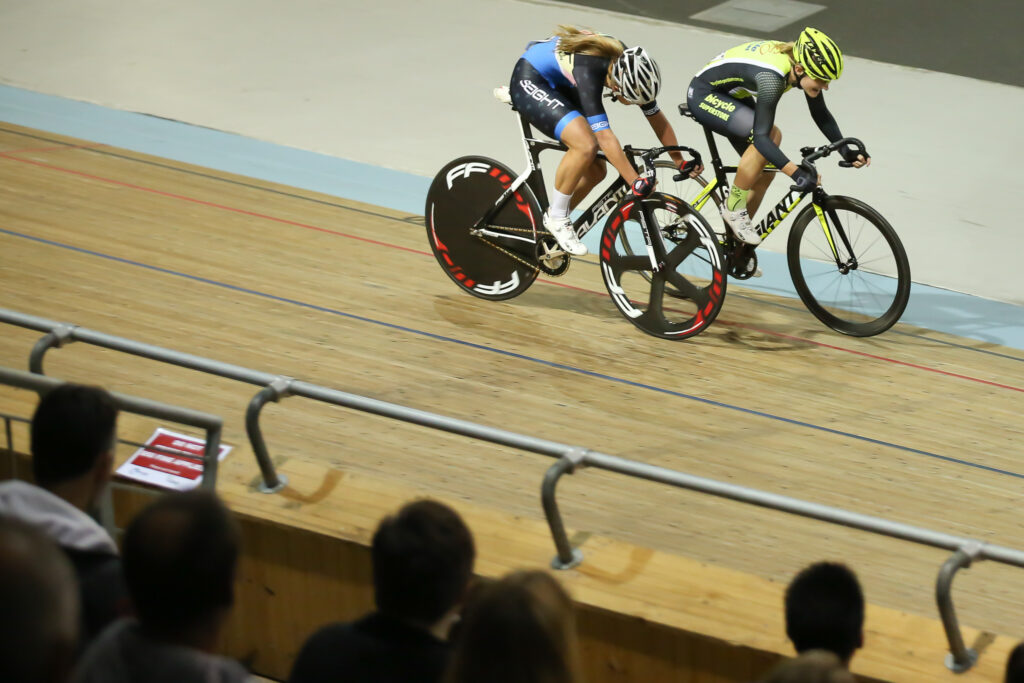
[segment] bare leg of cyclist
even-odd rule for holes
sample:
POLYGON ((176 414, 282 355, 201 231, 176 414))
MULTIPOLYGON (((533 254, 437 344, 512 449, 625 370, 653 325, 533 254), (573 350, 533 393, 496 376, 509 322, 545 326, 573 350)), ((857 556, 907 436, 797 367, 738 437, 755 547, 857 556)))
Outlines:
MULTIPOLYGON (((730 216, 735 216, 734 211, 744 210, 744 217, 754 233, 750 217, 754 216, 768 187, 774 178, 775 173, 764 173, 767 160, 751 143, 747 148, 741 158, 734 181, 733 190, 730 194, 730 203, 725 207, 730 210, 730 216)), ((750 258, 744 263, 735 265, 739 273, 749 273, 748 276, 761 277, 761 271, 756 266, 756 261, 750 251, 750 258)), ((771 138, 777 144, 781 143, 781 131, 776 127, 772 127, 771 138)), ((723 218, 727 215, 723 211, 723 218)))
POLYGON ((763 199, 768 188, 775 177, 776 173, 762 172, 750 191, 747 198, 747 206, 748 214, 753 218, 757 211, 761 202, 763 199))
POLYGON ((598 147, 597 141, 585 118, 580 116, 568 123, 562 131, 560 138, 569 150, 564 154, 556 171, 553 191, 551 195, 549 208, 544 217, 544 225, 556 240, 562 249, 570 254, 579 256, 587 254, 587 250, 578 237, 569 218, 570 202, 585 174, 596 158, 598 147))
POLYGON ((732 186, 721 208, 721 216, 737 239, 744 243, 755 246, 760 243, 761 238, 751 221, 749 215, 748 200, 752 190, 760 179, 766 160, 756 149, 751 143, 742 154, 732 186))
MULTIPOLYGON (((750 191, 747 197, 747 208, 749 216, 753 219, 768 188, 774 179, 775 173, 763 173, 764 166, 768 163, 763 156, 758 153, 761 173, 760 172, 750 188, 750 191)), ((780 145, 782 138, 781 130, 775 125, 771 132, 771 138, 776 145, 780 145)), ((753 144, 749 147, 753 150, 753 144)))
MULTIPOLYGON (((747 244, 756 246, 760 243, 761 238, 750 218, 758 206, 770 179, 765 180, 763 172, 767 160, 757 149, 755 145, 749 144, 741 156, 731 189, 721 210, 723 218, 737 239, 747 244)), ((774 126, 771 132, 772 139, 781 139, 781 132, 774 126)))
POLYGON ((580 181, 584 176, 589 167, 594 163, 598 149, 598 143, 585 118, 578 117, 565 126, 561 134, 561 141, 569 148, 560 162, 555 174, 554 187, 556 191, 570 195, 574 194, 580 181))
POLYGON ((570 201, 570 208, 574 208, 580 204, 583 200, 607 175, 607 170, 605 162, 601 159, 595 159, 593 163, 587 168, 584 174, 580 179, 570 201))

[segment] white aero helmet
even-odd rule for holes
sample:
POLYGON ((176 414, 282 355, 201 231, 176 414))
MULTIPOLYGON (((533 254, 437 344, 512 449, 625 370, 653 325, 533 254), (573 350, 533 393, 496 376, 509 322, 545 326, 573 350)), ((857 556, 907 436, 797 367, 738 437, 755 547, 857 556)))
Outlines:
POLYGON ((622 95, 627 100, 636 104, 646 104, 654 100, 658 95, 661 85, 661 78, 659 69, 656 63, 645 49, 641 47, 633 47, 625 50, 614 63, 612 69, 612 78, 619 87, 622 95))

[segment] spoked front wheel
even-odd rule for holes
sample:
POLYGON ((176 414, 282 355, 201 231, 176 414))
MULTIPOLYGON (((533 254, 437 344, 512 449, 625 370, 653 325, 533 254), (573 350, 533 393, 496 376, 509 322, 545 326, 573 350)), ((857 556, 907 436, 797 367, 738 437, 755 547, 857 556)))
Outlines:
POLYGON ((830 328, 847 335, 863 337, 877 335, 893 326, 903 313, 909 300, 911 284, 910 266, 905 250, 896 232, 884 217, 864 203, 849 197, 831 196, 820 207, 810 206, 797 217, 790 232, 787 249, 788 263, 794 286, 809 311, 830 328))
POLYGON ((714 321, 723 303, 726 287, 723 256, 715 234, 704 219, 689 206, 671 195, 656 193, 643 201, 643 212, 636 201, 625 201, 613 211, 605 225, 600 246, 600 259, 603 278, 612 300, 623 316, 644 332, 660 338, 678 340, 697 335, 714 321), (660 263, 646 247, 645 231, 654 239, 660 239, 663 234, 673 235, 671 239, 664 239, 666 255, 660 263))
POLYGON ((516 174, 500 163, 483 156, 467 156, 453 160, 436 175, 428 192, 425 213, 425 222, 430 246, 441 267, 460 288, 475 296, 491 300, 505 300, 519 295, 533 283, 537 276, 537 231, 543 230, 541 209, 529 186, 521 185, 486 224, 476 225, 510 186, 516 174))
MULTIPOLYGON (((701 175, 694 179, 686 178, 675 181, 674 176, 680 173, 674 162, 667 160, 656 160, 653 165, 655 169, 656 187, 658 191, 683 200, 687 204, 692 206, 697 197, 707 185, 707 180, 701 175)), ((724 229, 718 207, 716 194, 711 194, 701 205, 700 212, 711 227, 719 226, 718 242, 722 243, 725 238, 724 229)), ((646 247, 641 233, 629 234, 620 232, 621 248, 627 254, 644 254, 646 247)), ((663 234, 664 239, 673 241, 672 227, 675 223, 669 222, 663 234)), ((649 281, 649 274, 643 276, 649 281)))

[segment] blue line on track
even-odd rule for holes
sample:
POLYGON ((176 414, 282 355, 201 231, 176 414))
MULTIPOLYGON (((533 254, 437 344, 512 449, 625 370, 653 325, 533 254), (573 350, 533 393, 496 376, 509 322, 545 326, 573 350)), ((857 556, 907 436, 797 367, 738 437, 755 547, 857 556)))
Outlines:
POLYGON ((1024 474, 1000 469, 968 461, 834 429, 761 411, 755 410, 637 382, 513 352, 386 322, 334 309, 271 294, 169 269, 5 229, 0 228, 0 233, 108 260, 268 299, 376 325, 436 340, 494 353, 596 378, 760 417, 870 443, 994 473, 1024 479, 1024 474))

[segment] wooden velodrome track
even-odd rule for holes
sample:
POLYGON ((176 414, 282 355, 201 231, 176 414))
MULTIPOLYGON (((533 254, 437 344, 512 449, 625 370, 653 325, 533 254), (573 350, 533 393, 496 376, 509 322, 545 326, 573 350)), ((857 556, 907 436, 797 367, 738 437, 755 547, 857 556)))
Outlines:
MULTIPOLYGON (((794 300, 775 298, 733 284, 719 320, 699 338, 676 344, 646 337, 622 319, 608 300, 591 256, 558 279, 541 279, 520 298, 495 305, 459 293, 430 255, 420 217, 3 124, 0 135, 0 306, 243 366, 701 475, 1008 546, 1024 549, 1021 507, 1024 386, 1024 352, 901 325, 879 338, 845 338, 824 328, 794 300)), ((783 582, 808 562, 827 558, 845 560, 860 574, 870 603, 934 617, 933 583, 944 552, 624 477, 589 470, 563 480, 559 502, 577 541, 597 533, 783 582)), ((537 493, 546 458, 292 398, 265 410, 266 441, 277 460, 315 461, 443 498, 465 500, 530 519, 542 518, 537 493)), ((80 345, 48 355, 47 374, 224 415, 226 443, 245 444, 243 413, 253 387, 80 345)), ((1024 571, 983 562, 958 577, 954 591, 961 624, 1024 637, 1024 571)), ((0 340, 0 364, 23 369, 36 333, 4 325, 0 340)))

